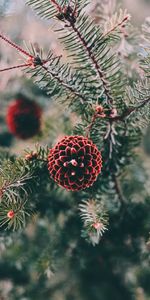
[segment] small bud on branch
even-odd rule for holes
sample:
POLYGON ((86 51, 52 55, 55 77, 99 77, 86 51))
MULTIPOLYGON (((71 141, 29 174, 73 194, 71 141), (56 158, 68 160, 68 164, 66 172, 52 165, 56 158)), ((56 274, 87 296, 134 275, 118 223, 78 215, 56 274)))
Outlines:
POLYGON ((22 68, 26 67, 30 67, 30 66, 34 68, 39 65, 42 66, 46 63, 47 63, 48 60, 43 60, 37 55, 38 56, 34 56, 16 44, 6 37, 4 35, 0 34, 0 38, 6 42, 6 43, 10 45, 14 48, 19 52, 28 57, 28 59, 27 59, 25 64, 21 64, 16 66, 8 67, 9 68, 0 69, 0 72, 2 72, 14 69, 22 68))
POLYGON ((84 226, 82 232, 82 236, 86 237, 93 245, 98 244, 103 234, 107 229, 108 222, 108 218, 105 207, 104 206, 102 202, 95 200, 90 200, 88 201, 82 201, 82 202, 79 206, 80 214, 81 218, 84 223, 84 226))
POLYGON ((11 210, 7 213, 7 217, 10 219, 12 219, 15 215, 14 211, 12 210, 11 210))

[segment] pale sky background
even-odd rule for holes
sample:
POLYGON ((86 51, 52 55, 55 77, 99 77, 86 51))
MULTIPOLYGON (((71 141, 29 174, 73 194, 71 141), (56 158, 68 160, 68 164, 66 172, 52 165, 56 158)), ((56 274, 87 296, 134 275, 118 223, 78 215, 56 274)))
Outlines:
MULTIPOLYGON (((150 15, 150 0, 145 1, 143 0, 122 0, 119 2, 123 3, 123 6, 128 8, 130 12, 133 16, 133 19, 142 22, 142 19, 143 21, 145 17, 150 15)), ((22 10, 22 6, 25 6, 25 0, 11 0, 9 6, 10 4, 10 9, 6 12, 9 14, 10 12, 13 13, 19 12, 19 10, 22 10)), ((5 0, 0 0, 1 3, 5 3, 7 1, 5 0)), ((91 3, 95 1, 93 0, 91 0, 91 3)), ((102 0, 98 0, 100 1, 102 0)))

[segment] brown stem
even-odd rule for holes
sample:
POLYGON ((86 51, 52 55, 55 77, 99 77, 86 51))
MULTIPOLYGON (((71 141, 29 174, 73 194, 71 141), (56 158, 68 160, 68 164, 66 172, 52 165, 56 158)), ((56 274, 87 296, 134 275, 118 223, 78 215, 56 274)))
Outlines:
POLYGON ((34 58, 34 56, 29 53, 14 43, 6 37, 4 35, 0 34, 0 38, 10 45, 14 48, 19 52, 20 52, 25 55, 31 58, 34 58))
POLYGON ((88 138, 91 130, 94 124, 97 117, 97 113, 95 113, 92 118, 91 121, 91 123, 87 126, 86 131, 86 137, 88 138))
POLYGON ((62 13, 62 9, 59 5, 55 0, 50 0, 50 3, 51 1, 59 12, 60 13, 62 13))
POLYGON ((2 69, 0 69, 0 72, 8 71, 11 70, 25 67, 30 66, 32 65, 29 63, 27 64, 23 64, 19 65, 6 68, 2 69))
POLYGON ((122 19, 124 20, 122 20, 112 28, 110 30, 103 34, 103 38, 109 35, 110 34, 119 27, 123 26, 125 22, 127 22, 130 17, 129 15, 126 16, 122 19))
MULTIPOLYGON (((36 67, 36 58, 32 55, 31 55, 23 49, 14 43, 4 36, 0 34, 0 38, 2 39, 18 51, 24 54, 29 57, 29 58, 31 62, 24 64, 7 68, 0 70, 0 72, 1 72, 13 69, 18 68, 29 66, 30 66, 34 65, 32 66, 36 67), (35 66, 34 64, 35 62, 35 66)), ((85 100, 86 102, 86 98, 78 92, 72 87, 70 86, 61 79, 60 79, 58 75, 51 71, 51 73, 46 66, 45 68, 44 64, 48 61, 46 60, 43 61, 40 61, 40 65, 48 72, 60 82, 58 83, 60 83, 67 88, 73 93, 81 99, 81 101, 82 105, 85 100)), ((55 0, 51 1, 57 6, 57 9, 60 9, 59 4, 58 6, 55 0)), ((37 66, 39 63, 38 61, 38 63, 37 66)))
POLYGON ((74 31, 77 35, 79 39, 84 47, 86 51, 94 66, 96 70, 96 72, 101 80, 102 81, 105 93, 105 95, 106 95, 109 102, 111 104, 113 103, 113 99, 111 95, 109 93, 108 83, 104 76, 103 72, 100 69, 100 67, 95 57, 90 48, 87 44, 86 41, 77 28, 73 22, 70 22, 70 25, 74 31))
MULTIPOLYGON (((96 72, 98 75, 103 84, 104 90, 107 97, 108 101, 112 106, 113 102, 113 99, 111 95, 109 93, 108 83, 105 77, 104 76, 103 72, 102 72, 98 63, 96 59, 89 46, 88 46, 86 41, 80 32, 75 25, 75 22, 73 22, 66 17, 66 21, 69 22, 70 27, 71 27, 78 37, 86 51, 96 70, 96 72)), ((58 11, 59 13, 63 13, 63 10, 57 2, 56 0, 50 0, 50 2, 52 2, 58 11)), ((64 16, 65 18, 65 15, 64 16)))
POLYGON ((122 205, 124 205, 126 203, 126 199, 124 197, 121 187, 120 183, 117 177, 115 176, 117 175, 113 175, 114 187, 118 196, 119 199, 122 205))
POLYGON ((123 112, 122 115, 118 116, 114 117, 116 118, 112 118, 110 119, 114 122, 115 121, 123 121, 129 116, 130 116, 131 113, 137 111, 141 108, 145 106, 149 101, 150 103, 150 98, 147 99, 141 102, 138 106, 134 107, 130 107, 123 112))

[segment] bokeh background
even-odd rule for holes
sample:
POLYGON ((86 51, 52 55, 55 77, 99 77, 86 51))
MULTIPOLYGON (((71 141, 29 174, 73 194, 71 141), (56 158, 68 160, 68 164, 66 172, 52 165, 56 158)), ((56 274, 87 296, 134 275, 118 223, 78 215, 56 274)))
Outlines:
MULTIPOLYGON (((39 142, 49 143, 49 136, 51 136, 51 140, 57 140, 76 123, 76 115, 67 113, 59 104, 51 105, 51 101, 44 91, 42 91, 29 79, 25 76, 21 70, 14 70, 0 73, 0 147, 7 151, 8 147, 12 153, 21 154, 26 147, 34 148, 35 143, 39 142), (34 138, 27 141, 23 141, 18 139, 11 134, 8 129, 5 121, 5 117, 8 105, 20 93, 30 99, 36 100, 43 109, 43 115, 42 134, 34 138)), ((63 55, 64 62, 66 60, 66 53, 64 52, 53 31, 54 21, 49 22, 39 19, 30 8, 26 6, 24 0, 0 0, 0 31, 17 43, 25 47, 31 43, 34 45, 36 44, 43 48, 45 53, 51 48, 56 55, 63 55)), ((123 0, 118 2, 118 5, 123 8, 127 8, 132 17, 131 21, 135 27, 139 30, 146 17, 150 17, 150 0, 123 0)), ((4 41, 0 40, 0 69, 20 63, 20 56, 16 51, 7 45, 4 41)), ((146 176, 150 178, 150 127, 148 127, 142 144, 138 151, 142 160, 142 168, 145 167, 146 171, 146 176)), ((9 292, 12 288, 12 282, 7 278, 4 280, 0 281, 0 300, 4 300, 8 299, 9 292)), ((98 9, 101 0, 91 0, 88 10, 91 15, 96 18, 97 22, 101 22, 98 9)), ((131 170, 138 179, 142 187, 145 183, 145 177, 142 177, 142 169, 131 170)), ((116 0, 106 0, 102 2, 108 3, 107 8, 110 16, 114 10, 116 0)), ((137 300, 147 300, 142 288, 137 289, 137 300)), ((0 256, 7 250, 7 246, 4 247, 2 238, 0 238, 0 256)), ((3 277, 5 267, 7 270, 7 263, 9 262, 9 253, 6 262, 0 270, 0 278, 3 277)), ((27 230, 27 235, 32 238, 34 234, 34 228, 29 226, 27 230)), ((66 299, 64 295, 62 299, 62 294, 58 291, 52 300, 66 299)), ((16 282, 19 281, 19 271, 16 275, 16 282)), ((52 277, 50 271, 48 270, 48 278, 52 277)), ((18 299, 26 300, 26 298, 10 298, 13 299, 18 299)), ((147 183, 146 190, 150 189, 147 183)), ((39 296, 40 300, 46 299, 39 296)), ((135 197, 139 197, 136 193, 135 197)), ((34 299, 33 295, 30 299, 34 299)), ((23 279, 26 283, 26 278, 23 279)), ((14 253, 15 258, 16 253, 14 253)), ((134 181, 133 188, 134 190, 134 181)), ((13 254, 10 257, 12 258, 13 254)), ((9 239, 8 244, 9 247, 9 239)))

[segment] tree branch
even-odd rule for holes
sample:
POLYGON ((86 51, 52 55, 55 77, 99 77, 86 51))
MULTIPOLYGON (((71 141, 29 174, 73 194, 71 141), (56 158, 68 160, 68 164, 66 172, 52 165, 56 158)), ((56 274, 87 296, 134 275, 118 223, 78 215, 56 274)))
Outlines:
POLYGON ((87 53, 89 58, 94 66, 96 72, 98 76, 102 82, 104 89, 105 94, 107 97, 109 103, 111 104, 113 103, 113 99, 109 92, 108 83, 105 77, 104 76, 103 72, 100 67, 97 60, 89 46, 88 46, 86 41, 78 29, 75 25, 76 16, 76 12, 72 12, 72 16, 70 17, 68 17, 68 16, 57 2, 56 0, 50 0, 51 4, 52 2, 53 4, 58 11, 59 14, 62 14, 63 18, 69 23, 69 25, 75 33, 82 44, 87 53))
POLYGON ((82 104, 86 101, 88 100, 83 96, 83 95, 78 92, 71 86, 65 82, 58 76, 59 75, 50 70, 46 66, 42 65, 42 68, 55 78, 58 82, 73 93, 74 95, 79 97, 81 101, 81 105, 82 104))
POLYGON ((26 56, 33 59, 35 57, 29 53, 14 43, 6 37, 4 35, 0 34, 0 38, 6 42, 8 44, 14 48, 19 52, 20 52, 26 56))
POLYGON ((124 24, 130 19, 130 15, 128 13, 125 17, 124 15, 124 18, 119 22, 113 26, 113 27, 103 34, 103 38, 109 35, 118 28, 120 27, 124 28, 122 27, 126 25, 124 24))
POLYGON ((143 107, 150 102, 150 98, 147 99, 141 102, 138 106, 134 107, 130 107, 123 112, 122 115, 114 117, 115 118, 111 118, 111 119, 113 122, 116 121, 124 121, 128 116, 129 118, 130 114, 136 111, 137 111, 143 107))
MULTIPOLYGON (((5 35, 0 34, 0 38, 6 42, 18 51, 25 55, 29 58, 27 62, 27 63, 19 65, 6 68, 0 70, 0 72, 1 72, 14 69, 30 66, 37 67, 35 66, 41 65, 41 67, 51 74, 60 84, 64 86, 77 96, 81 99, 81 103, 83 104, 87 99, 82 95, 78 92, 71 86, 62 80, 58 75, 53 72, 48 70, 48 68, 43 65, 48 62, 46 61, 48 60, 42 60, 38 57, 35 57, 20 47, 4 36, 5 35)), ((55 0, 51 1, 57 6, 57 4, 55 0)), ((59 4, 58 7, 56 8, 59 8, 59 4)))
POLYGON ((1 72, 7 71, 15 69, 22 68, 26 67, 31 66, 31 63, 25 63, 27 64, 23 64, 10 67, 2 69, 0 69, 0 73, 1 72))
POLYGON ((117 177, 115 176, 117 175, 113 175, 112 177, 114 182, 114 187, 115 189, 121 204, 124 205, 126 203, 126 199, 124 197, 121 187, 120 183, 117 177))
POLYGON ((102 72, 98 63, 95 57, 90 48, 87 44, 86 41, 77 28, 73 22, 70 22, 70 25, 71 27, 77 35, 82 44, 86 51, 95 68, 96 72, 97 73, 99 77, 102 82, 104 89, 105 95, 106 95, 109 102, 111 104, 113 103, 113 99, 109 92, 108 83, 104 76, 103 72, 102 72))

